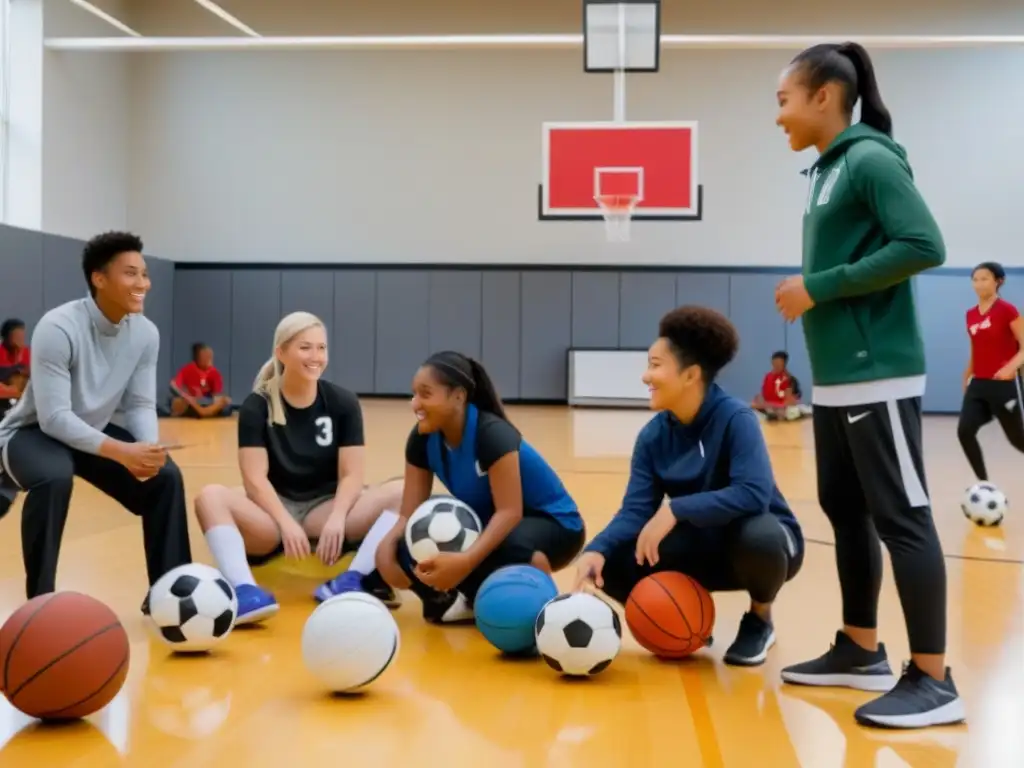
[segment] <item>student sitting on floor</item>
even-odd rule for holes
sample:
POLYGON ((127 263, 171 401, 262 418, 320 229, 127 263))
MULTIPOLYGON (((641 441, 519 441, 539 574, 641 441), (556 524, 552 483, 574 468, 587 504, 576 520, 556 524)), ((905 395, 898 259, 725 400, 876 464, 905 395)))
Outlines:
POLYGON ((770 421, 783 420, 797 420, 809 413, 809 409, 801 404, 802 393, 798 379, 787 370, 789 355, 784 351, 777 351, 772 356, 772 368, 764 377, 760 393, 756 395, 752 403, 752 408, 761 413, 770 421))
POLYGON ((190 416, 194 418, 205 418, 230 414, 230 399, 223 394, 223 378, 213 364, 214 355, 211 347, 200 342, 193 345, 193 361, 183 366, 171 383, 172 398, 171 411, 172 416, 190 416))
POLYGON ((25 336, 25 323, 19 319, 11 318, 4 321, 0 329, 0 418, 20 399, 28 380, 30 365, 30 353, 25 336))

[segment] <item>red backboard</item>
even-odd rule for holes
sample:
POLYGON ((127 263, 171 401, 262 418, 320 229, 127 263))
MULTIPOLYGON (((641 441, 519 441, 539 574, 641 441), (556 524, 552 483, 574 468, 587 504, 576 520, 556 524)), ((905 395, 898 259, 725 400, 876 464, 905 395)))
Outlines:
POLYGON ((540 190, 539 215, 541 219, 599 219, 603 216, 594 196, 613 194, 638 195, 640 200, 633 214, 633 219, 699 220, 701 216, 701 190, 698 179, 697 122, 592 122, 588 123, 545 123, 543 127, 543 179, 540 190))

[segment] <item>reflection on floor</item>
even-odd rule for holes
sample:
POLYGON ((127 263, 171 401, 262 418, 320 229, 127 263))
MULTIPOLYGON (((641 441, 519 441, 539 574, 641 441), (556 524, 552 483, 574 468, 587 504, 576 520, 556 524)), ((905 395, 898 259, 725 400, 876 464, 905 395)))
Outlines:
MULTIPOLYGON (((949 568, 950 658, 972 719, 970 726, 904 733, 860 729, 850 715, 867 694, 781 687, 779 667, 824 649, 840 619, 830 529, 816 505, 810 422, 765 426, 779 485, 798 513, 810 542, 803 572, 782 593, 775 613, 779 643, 762 669, 731 669, 719 663, 726 641, 684 663, 658 663, 627 637, 622 654, 603 676, 578 684, 560 680, 541 663, 502 661, 472 628, 425 627, 413 596, 397 614, 403 635, 399 660, 364 697, 343 700, 324 697, 302 667, 298 642, 320 568, 278 562, 259 575, 283 602, 282 612, 262 628, 237 632, 210 658, 176 659, 148 636, 137 607, 145 585, 138 521, 85 484, 78 486, 62 552, 60 584, 98 596, 118 611, 130 632, 133 656, 129 681, 116 701, 87 723, 56 729, 37 727, 4 703, 0 705, 0 766, 134 766, 178 768, 285 765, 298 759, 307 764, 485 766, 489 768, 694 766, 844 768, 913 766, 1020 768, 1024 763, 1024 662, 1020 588, 1024 527, 1013 511, 999 530, 975 530, 959 512, 959 496, 970 478, 950 420, 936 417, 926 421, 929 479, 949 568)), ((632 442, 649 413, 514 407, 511 417, 560 473, 595 531, 614 513, 624 486, 632 442)), ((177 454, 192 495, 208 482, 236 483, 234 422, 199 423, 163 422, 162 437, 200 444, 177 454)), ((366 401, 370 478, 380 479, 400 472, 410 417, 405 403, 366 401)), ((3 523, 0 545, 0 619, 22 602, 19 513, 12 513, 3 523)), ((1024 497, 1019 458, 995 432, 985 434, 989 466, 1011 499, 1024 497)), ((907 655, 906 639, 897 599, 887 572, 879 625, 895 662, 907 655)), ((718 638, 730 638, 746 605, 742 595, 718 595, 718 638)), ((193 527, 196 559, 210 562, 203 539, 193 527)))

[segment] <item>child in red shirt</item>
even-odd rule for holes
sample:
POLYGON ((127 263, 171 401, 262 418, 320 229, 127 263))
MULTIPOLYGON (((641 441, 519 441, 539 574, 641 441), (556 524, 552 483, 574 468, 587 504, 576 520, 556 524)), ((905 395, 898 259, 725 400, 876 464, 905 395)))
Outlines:
POLYGON ((788 353, 779 350, 772 355, 772 368, 764 377, 761 389, 752 402, 752 409, 764 414, 769 420, 795 420, 805 415, 799 403, 802 395, 798 379, 787 371, 788 353))
POLYGON ((958 437, 966 457, 979 481, 988 481, 988 476, 977 434, 981 427, 996 418, 1008 440, 1018 450, 1024 453, 1024 419, 1020 372, 1024 359, 1024 322, 1015 306, 999 296, 999 289, 1005 281, 1006 273, 1002 266, 994 262, 985 262, 976 267, 972 275, 972 282, 979 302, 966 311, 965 320, 972 351, 964 375, 964 397, 958 424, 958 437))
POLYGON ((195 343, 193 347, 193 361, 183 366, 171 383, 172 397, 171 412, 173 416, 190 416, 197 418, 228 415, 230 411, 230 399, 223 394, 223 380, 221 374, 213 365, 213 349, 203 343, 195 343))
POLYGON ((25 330, 25 323, 18 319, 12 318, 4 321, 0 329, 0 416, 4 415, 20 398, 28 381, 30 368, 30 351, 26 343, 25 330))

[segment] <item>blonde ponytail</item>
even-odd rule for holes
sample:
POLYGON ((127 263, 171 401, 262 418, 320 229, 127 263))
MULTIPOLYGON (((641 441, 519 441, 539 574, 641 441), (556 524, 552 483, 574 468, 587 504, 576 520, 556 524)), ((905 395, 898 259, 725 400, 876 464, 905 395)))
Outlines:
POLYGON ((313 314, 299 311, 289 314, 281 320, 275 331, 273 352, 271 357, 261 368, 253 384, 253 391, 267 398, 269 423, 283 426, 287 423, 281 392, 281 381, 284 368, 278 357, 278 350, 289 343, 296 336, 313 327, 324 327, 322 321, 313 314))

